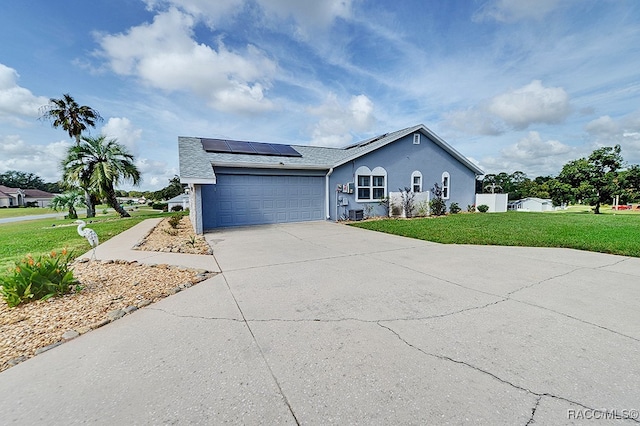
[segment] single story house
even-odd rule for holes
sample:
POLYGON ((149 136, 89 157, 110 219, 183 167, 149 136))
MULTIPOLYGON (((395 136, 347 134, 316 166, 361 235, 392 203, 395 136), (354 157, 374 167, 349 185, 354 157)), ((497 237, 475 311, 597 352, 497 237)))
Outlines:
POLYGON ((172 208, 176 206, 181 206, 183 211, 189 208, 189 195, 185 193, 172 198, 167 201, 168 209, 170 211, 172 211, 172 208))
POLYGON ((39 207, 48 207, 52 199, 54 198, 54 194, 37 189, 27 189, 13 188, 2 185, 0 185, 0 207, 16 207, 33 205, 39 207))
POLYGON ((387 215, 387 210, 381 202, 392 192, 409 188, 415 192, 428 192, 436 183, 441 186, 447 206, 454 201, 463 207, 475 202, 475 179, 484 172, 424 125, 417 125, 412 127, 385 134, 342 148, 276 144, 191 137, 179 137, 180 181, 189 185, 191 221, 196 232, 223 227, 319 220, 338 220, 357 216, 364 210, 373 215, 387 215))
POLYGON ((509 205, 509 210, 513 210, 527 212, 536 212, 553 211, 557 209, 557 208, 553 206, 553 203, 551 199, 543 199, 535 197, 526 198, 510 202, 509 205))

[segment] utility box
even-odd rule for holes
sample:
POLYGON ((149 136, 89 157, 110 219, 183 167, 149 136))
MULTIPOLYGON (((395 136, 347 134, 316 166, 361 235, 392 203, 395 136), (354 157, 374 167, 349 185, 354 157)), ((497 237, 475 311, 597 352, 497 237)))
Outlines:
POLYGON ((359 221, 363 219, 363 210, 349 210, 349 220, 354 221, 359 221))

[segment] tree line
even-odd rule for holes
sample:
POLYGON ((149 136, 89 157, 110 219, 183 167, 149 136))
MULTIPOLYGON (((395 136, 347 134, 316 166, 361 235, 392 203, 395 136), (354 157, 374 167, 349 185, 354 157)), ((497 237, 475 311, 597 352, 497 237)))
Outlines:
POLYGON ((483 179, 478 182, 477 192, 492 193, 509 193, 508 200, 516 200, 529 197, 551 199, 554 205, 573 204, 587 204, 594 207, 594 213, 600 213, 600 205, 612 203, 615 197, 619 199, 620 204, 627 204, 640 202, 640 165, 627 165, 621 154, 621 149, 619 145, 611 147, 604 147, 594 150, 589 156, 573 160, 565 164, 557 176, 539 176, 530 180, 525 173, 519 171, 509 174, 505 172, 485 175, 483 179))

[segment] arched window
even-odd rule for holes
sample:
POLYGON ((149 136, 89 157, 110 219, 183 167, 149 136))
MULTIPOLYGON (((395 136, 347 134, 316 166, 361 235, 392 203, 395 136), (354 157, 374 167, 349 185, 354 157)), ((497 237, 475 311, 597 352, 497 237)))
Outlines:
POLYGON ((422 175, 420 171, 414 171, 411 176, 411 187, 413 192, 415 193, 422 192, 422 175))
POLYGON ((450 176, 448 172, 443 172, 442 177, 442 193, 443 199, 449 199, 450 193, 451 182, 450 181, 450 176))
POLYGON ((358 202, 377 201, 382 199, 386 196, 387 190, 387 173, 385 169, 381 167, 377 167, 372 170, 365 166, 361 166, 356 171, 356 177, 355 181, 356 185, 356 201, 358 202))

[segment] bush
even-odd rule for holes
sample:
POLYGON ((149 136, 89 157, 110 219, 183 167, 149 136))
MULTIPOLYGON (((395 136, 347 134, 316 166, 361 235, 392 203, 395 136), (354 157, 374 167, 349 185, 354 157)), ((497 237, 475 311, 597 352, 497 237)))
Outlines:
POLYGON ((180 205, 176 205, 172 207, 171 206, 171 211, 173 212, 182 211, 183 209, 184 208, 180 205))
POLYGON ((68 293, 73 285, 78 284, 69 265, 72 255, 65 250, 59 256, 54 250, 48 255, 41 256, 36 259, 28 255, 20 261, 16 262, 16 266, 9 271, 11 275, 0 277, 0 293, 5 302, 11 307, 33 300, 43 300, 68 293))
POLYGON ((461 209, 458 204, 454 202, 450 204, 449 211, 452 214, 456 214, 460 212, 461 210, 461 209))
POLYGON ((441 198, 435 198, 430 201, 429 202, 430 211, 431 215, 437 216, 441 216, 445 214, 446 212, 446 205, 445 201, 441 198))
POLYGON ((476 208, 475 204, 471 204, 473 205, 468 205, 467 208, 467 212, 471 213, 475 213, 476 212, 476 208))
POLYGON ((152 209, 157 210, 167 211, 168 207, 168 204, 166 203, 154 203, 151 205, 152 209))
POLYGON ((489 206, 484 204, 482 205, 477 206, 477 210, 482 213, 486 213, 489 209, 489 206))
POLYGON ((176 215, 171 216, 168 221, 169 225, 174 229, 176 229, 182 218, 182 215, 178 214, 174 214, 176 215))

